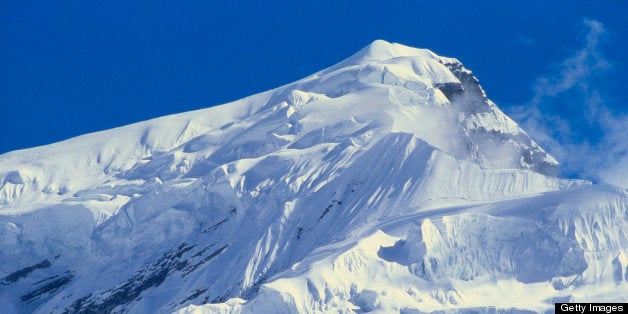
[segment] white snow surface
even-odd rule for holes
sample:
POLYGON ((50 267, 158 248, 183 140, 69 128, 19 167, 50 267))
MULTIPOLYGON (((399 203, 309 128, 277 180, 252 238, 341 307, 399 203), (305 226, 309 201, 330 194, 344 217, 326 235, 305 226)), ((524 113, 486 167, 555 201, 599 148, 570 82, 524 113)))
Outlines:
POLYGON ((40 147, 0 155, 0 307, 7 313, 115 312, 252 313, 401 312, 516 310, 545 312, 557 301, 628 301, 628 239, 626 232, 628 193, 616 187, 553 177, 559 164, 486 97, 476 78, 455 59, 440 57, 432 52, 378 40, 340 63, 294 83, 221 106, 159 118, 40 147))

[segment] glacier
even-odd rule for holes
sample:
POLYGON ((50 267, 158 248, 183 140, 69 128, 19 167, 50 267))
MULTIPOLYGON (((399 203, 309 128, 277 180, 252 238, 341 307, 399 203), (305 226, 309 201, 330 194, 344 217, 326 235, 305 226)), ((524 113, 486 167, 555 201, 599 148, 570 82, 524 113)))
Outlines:
POLYGON ((430 312, 459 311, 552 311, 554 302, 628 302, 628 238, 626 231, 628 192, 614 186, 556 177, 559 164, 488 98, 475 76, 456 59, 439 56, 428 50, 378 40, 338 64, 293 83, 221 106, 173 115, 73 138, 62 142, 0 155, 0 307, 7 313, 89 313, 93 312, 220 313, 430 312))

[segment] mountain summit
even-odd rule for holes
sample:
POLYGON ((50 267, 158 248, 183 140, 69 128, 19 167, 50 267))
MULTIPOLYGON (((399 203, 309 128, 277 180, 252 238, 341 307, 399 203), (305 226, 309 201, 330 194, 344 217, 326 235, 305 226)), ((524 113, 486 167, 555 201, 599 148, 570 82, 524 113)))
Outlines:
POLYGON ((40 147, 0 155, 0 304, 11 312, 256 312, 403 311, 474 310, 484 307, 541 311, 552 308, 554 300, 627 300, 628 260, 626 253, 626 192, 611 186, 595 186, 585 181, 555 178, 558 164, 488 98, 473 74, 456 59, 441 57, 432 52, 378 40, 336 65, 288 85, 221 106, 159 118, 40 147))

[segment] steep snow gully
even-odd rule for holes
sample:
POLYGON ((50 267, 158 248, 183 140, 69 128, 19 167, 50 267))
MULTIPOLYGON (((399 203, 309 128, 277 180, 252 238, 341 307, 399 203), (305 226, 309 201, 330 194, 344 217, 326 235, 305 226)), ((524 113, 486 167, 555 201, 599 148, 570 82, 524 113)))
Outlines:
POLYGON ((0 306, 5 313, 177 312, 182 313, 372 312, 497 311, 520 310, 542 312, 552 309, 555 301, 628 301, 628 239, 626 232, 628 193, 613 186, 556 178, 558 162, 542 149, 489 99, 472 73, 456 59, 441 57, 429 51, 378 40, 336 65, 291 84, 221 106, 159 118, 106 131, 85 135, 54 144, 0 155, 0 306))

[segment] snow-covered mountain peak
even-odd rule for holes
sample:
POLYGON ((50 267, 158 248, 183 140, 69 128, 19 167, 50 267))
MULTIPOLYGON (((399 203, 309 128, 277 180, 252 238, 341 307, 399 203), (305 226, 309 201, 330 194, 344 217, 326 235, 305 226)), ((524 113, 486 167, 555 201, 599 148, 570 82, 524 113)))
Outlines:
MULTIPOLYGON (((29 211, 43 205, 76 198, 84 189, 102 184, 115 185, 118 179, 133 180, 153 177, 162 178, 197 177, 210 172, 216 167, 245 158, 257 158, 283 150, 349 143, 347 149, 369 148, 388 133, 408 133, 454 158, 490 168, 528 169, 545 174, 554 174, 558 163, 533 142, 517 124, 505 115, 487 98, 477 79, 455 59, 440 57, 430 51, 377 40, 351 57, 330 68, 283 87, 222 106, 155 119, 107 131, 87 135, 43 147, 9 153, 1 156, 0 173, 0 203, 6 207, 0 212, 29 211), (76 178, 75 169, 82 169, 83 174, 76 178)), ((95 210, 94 214, 100 217, 102 210, 95 210)))
POLYGON ((415 48, 396 43, 391 43, 381 40, 376 40, 348 58, 333 66, 314 75, 316 78, 333 72, 339 70, 348 69, 368 65, 366 71, 370 72, 378 68, 395 72, 399 76, 421 81, 427 81, 433 83, 458 82, 457 78, 440 64, 459 62, 455 59, 451 58, 440 57, 431 51, 426 49, 415 48))
POLYGON ((378 39, 369 44, 347 59, 347 61, 352 61, 356 64, 361 63, 368 63, 374 61, 386 61, 394 58, 407 57, 416 57, 418 58, 439 60, 441 58, 428 49, 423 49, 411 47, 396 43, 392 43, 378 39))
MULTIPOLYGON (((625 232, 626 193, 593 186, 589 182, 551 177, 559 165, 489 99, 475 76, 456 59, 441 57, 428 51, 377 40, 341 63, 282 87, 216 107, 154 119, 37 148, 0 155, 0 261, 0 303, 11 311, 68 312, 164 312, 191 304, 218 303, 208 310, 271 312, 278 306, 287 310, 315 308, 319 311, 369 309, 398 310, 402 307, 426 310, 477 306, 464 295, 469 281, 490 282, 492 275, 504 276, 504 282, 524 285, 548 281, 543 297, 558 295, 563 287, 584 285, 601 280, 621 280, 626 273, 625 232), (389 295, 409 294, 401 298, 389 298, 366 280, 374 276, 385 279, 389 295), (609 251, 605 258, 585 254, 585 250, 609 251), (334 269, 347 269, 351 277, 338 276, 334 269), (512 258, 503 259, 500 252, 512 252, 512 258), (474 257, 467 261, 462 252, 470 252, 474 257), (527 243, 523 233, 533 234, 527 243), (322 278, 339 278, 326 283, 322 278), (528 254, 541 251, 538 258, 528 254), (487 253, 481 246, 490 243, 487 253)), ((545 308, 540 298, 534 308, 545 308)))

